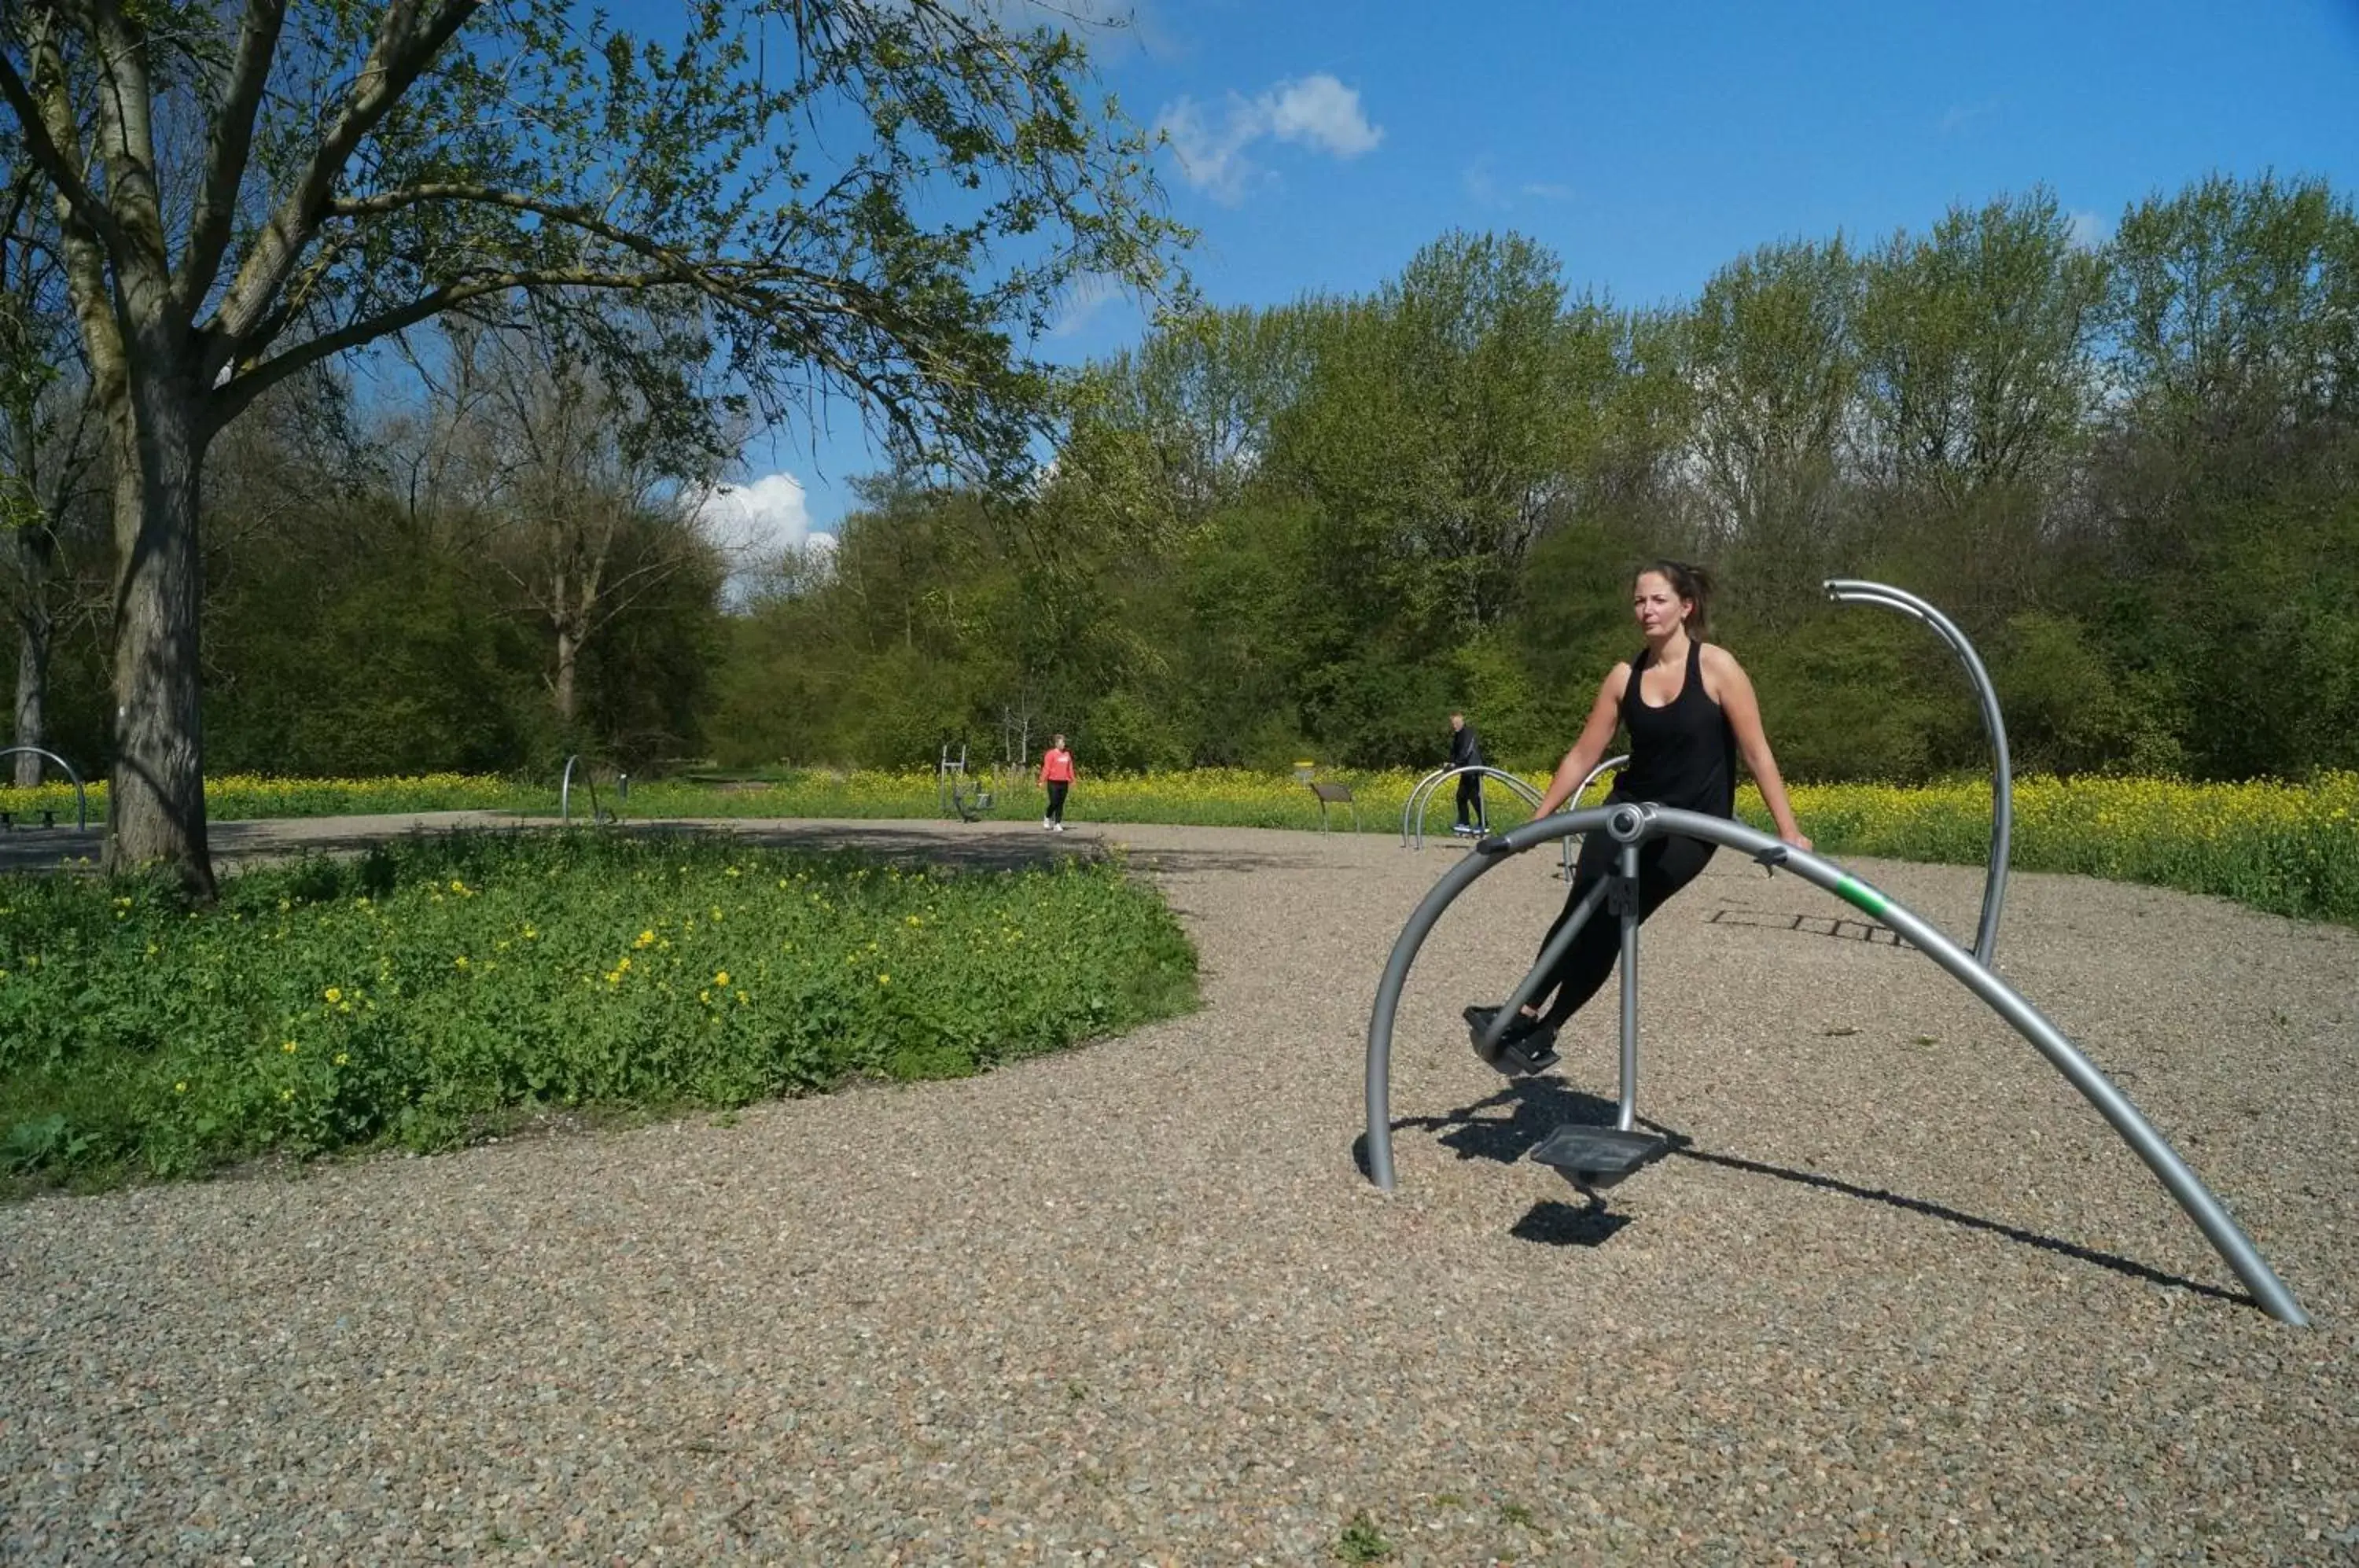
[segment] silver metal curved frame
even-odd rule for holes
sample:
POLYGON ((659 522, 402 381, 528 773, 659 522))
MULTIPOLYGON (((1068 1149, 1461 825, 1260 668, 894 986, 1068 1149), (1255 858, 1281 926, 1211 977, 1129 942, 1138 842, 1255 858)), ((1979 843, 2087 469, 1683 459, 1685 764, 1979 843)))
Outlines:
MULTIPOLYGON (((1563 813, 1520 826, 1497 839, 1495 852, 1471 854, 1451 866, 1413 910, 1388 958, 1370 1017, 1365 1071, 1366 1151, 1370 1179, 1386 1192, 1396 1187, 1389 1089, 1391 1035, 1401 992, 1415 956, 1440 916, 1474 881, 1523 851, 1571 835, 1603 831, 1623 845, 1622 873, 1635 875, 1638 845, 1658 835, 1679 834, 1743 853, 1769 866, 1788 870, 1886 924, 1975 996, 2030 1042, 2096 1109, 2155 1174, 2265 1311, 2283 1323, 2306 1326, 2309 1318, 2225 1209, 2169 1143, 2108 1078, 2006 982, 1916 914, 1836 865, 1736 822, 1671 808, 1626 804, 1563 813)), ((1636 1004, 1637 920, 1633 907, 1623 913, 1621 1127, 1634 1124, 1636 1068, 1636 1004)), ((1519 996, 1537 984, 1528 975, 1519 996)))
POLYGON ((1946 615, 1921 598, 1898 588, 1863 580, 1828 579, 1822 585, 1830 599, 1839 603, 1868 604, 1896 611, 1931 627, 1957 654, 1975 689, 1994 757, 1994 807, 1991 845, 1982 911, 1973 951, 1976 960, 1986 966, 1993 963, 2007 873, 2011 839, 2011 759, 1998 700, 1986 670, 1969 639, 1946 615))
MULTIPOLYGON (((1439 768, 1419 781, 1403 805, 1402 846, 1422 850, 1425 817, 1440 785, 1469 772, 1500 779, 1528 806, 1537 810, 1543 794, 1516 775, 1483 765, 1439 768)), ((1577 811, 1583 796, 1602 776, 1627 763, 1626 755, 1606 758, 1590 770, 1573 792, 1565 808, 1577 811)), ((1570 881, 1573 866, 1571 841, 1567 839, 1561 858, 1563 878, 1570 881)))
MULTIPOLYGON (((571 825, 570 807, 571 789, 576 768, 582 761, 578 753, 567 758, 560 785, 560 816, 562 825, 571 825)), ((603 819, 598 800, 594 779, 590 769, 582 768, 582 779, 591 801, 591 822, 594 826, 603 819)))
POLYGON ((77 800, 77 831, 85 831, 88 825, 87 817, 86 790, 83 781, 78 772, 65 758, 45 748, 27 746, 12 746, 0 749, 0 758, 19 755, 31 755, 42 757, 63 770, 74 785, 77 800))

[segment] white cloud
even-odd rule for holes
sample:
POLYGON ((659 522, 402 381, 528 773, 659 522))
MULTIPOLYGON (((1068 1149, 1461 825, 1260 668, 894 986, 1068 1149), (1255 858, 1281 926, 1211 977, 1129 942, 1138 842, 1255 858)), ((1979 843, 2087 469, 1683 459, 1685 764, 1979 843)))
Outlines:
POLYGON ((838 542, 836 535, 811 529, 804 487, 792 474, 781 471, 744 485, 717 485, 690 509, 727 567, 721 597, 724 608, 739 609, 774 585, 797 575, 796 560, 824 575, 830 569, 838 542))
POLYGON ((788 550, 801 549, 811 536, 804 488, 793 475, 783 472, 768 475, 744 485, 717 485, 695 507, 696 516, 716 545, 735 561, 747 563, 776 559, 788 550))
POLYGON ((1553 202, 1570 201, 1575 193, 1569 185, 1556 182, 1534 181, 1526 183, 1520 187, 1521 194, 1531 199, 1553 202))
POLYGON ((1383 140, 1383 129, 1368 122, 1357 91, 1321 72, 1302 79, 1282 81, 1251 99, 1231 93, 1217 125, 1191 98, 1183 96, 1164 107, 1156 127, 1169 140, 1187 182, 1229 205, 1241 201, 1251 187, 1270 178, 1246 151, 1264 137, 1306 146, 1341 158, 1355 158, 1374 149, 1383 140))
POLYGON ((2094 211, 2073 211, 2069 215, 2069 235, 2071 245, 2085 250, 2093 250, 2104 245, 2110 237, 2111 224, 2104 216, 2094 211))
POLYGON ((1357 90, 1347 88, 1332 75, 1319 73, 1298 82, 1281 82, 1274 94, 1265 93, 1258 102, 1267 106, 1271 132, 1281 140, 1306 143, 1341 158, 1353 158, 1375 149, 1384 134, 1365 119, 1357 90))

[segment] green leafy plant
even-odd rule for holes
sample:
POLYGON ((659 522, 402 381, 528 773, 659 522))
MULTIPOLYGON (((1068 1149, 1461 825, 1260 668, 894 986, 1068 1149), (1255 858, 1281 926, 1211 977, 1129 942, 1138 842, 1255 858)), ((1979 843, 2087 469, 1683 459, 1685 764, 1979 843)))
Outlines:
POLYGON ((217 907, 190 909, 166 882, 15 879, 0 884, 0 1161, 21 1178, 187 1175, 268 1151, 300 1156, 386 1143, 439 1149, 534 1111, 729 1110, 763 1097, 818 1092, 858 1075, 904 1080, 961 1076, 1182 1011, 1195 1001, 1195 955, 1161 898, 1111 862, 1002 873, 918 870, 852 857, 781 855, 715 839, 583 833, 458 835, 385 845, 357 859, 313 859, 227 879, 217 907))

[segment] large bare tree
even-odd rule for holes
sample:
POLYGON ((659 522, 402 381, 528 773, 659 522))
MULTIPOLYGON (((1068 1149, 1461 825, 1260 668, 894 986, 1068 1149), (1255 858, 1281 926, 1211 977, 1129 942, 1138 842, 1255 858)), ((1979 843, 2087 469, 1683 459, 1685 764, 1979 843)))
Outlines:
POLYGON ((11 0, 0 6, 0 103, 55 194, 68 280, 110 452, 115 542, 115 741, 107 864, 171 863, 196 893, 209 893, 199 670, 199 489, 208 445, 258 397, 304 369, 455 311, 496 318, 527 293, 559 313, 579 304, 615 376, 687 395, 683 415, 785 417, 823 397, 849 394, 891 424, 908 451, 1010 467, 1021 461, 1047 379, 1018 344, 1046 329, 1065 288, 1085 277, 1158 292, 1178 231, 1160 215, 1143 138, 1089 92, 1085 52, 1066 30, 1019 30, 965 0, 689 0, 663 36, 636 36, 561 0, 11 0), (682 362, 674 335, 597 334, 593 298, 623 293, 698 323, 696 350, 682 362))

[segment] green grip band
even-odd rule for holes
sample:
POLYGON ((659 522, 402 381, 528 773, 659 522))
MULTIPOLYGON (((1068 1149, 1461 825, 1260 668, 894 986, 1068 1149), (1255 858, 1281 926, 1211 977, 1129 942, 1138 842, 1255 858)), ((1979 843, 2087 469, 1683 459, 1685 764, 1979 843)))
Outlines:
POLYGON ((1881 919, 1887 909, 1888 900, 1872 887, 1847 875, 1841 877, 1834 890, 1843 898, 1873 916, 1881 919))

